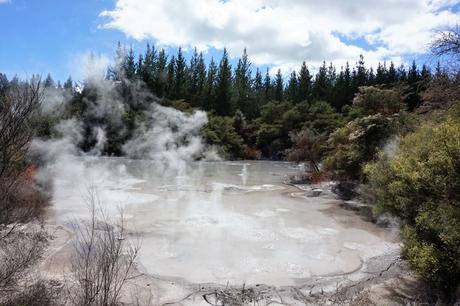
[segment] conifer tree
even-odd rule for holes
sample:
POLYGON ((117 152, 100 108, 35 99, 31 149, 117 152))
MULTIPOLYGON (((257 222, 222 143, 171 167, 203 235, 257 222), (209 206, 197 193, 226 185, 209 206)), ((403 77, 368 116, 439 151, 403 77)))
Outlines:
POLYGON ((312 84, 312 76, 311 76, 305 61, 302 64, 299 74, 298 79, 298 96, 297 101, 304 101, 309 100, 311 96, 312 84))
POLYGON ((167 93, 168 84, 168 80, 172 81, 173 77, 173 71, 171 72, 169 68, 173 69, 171 68, 174 66, 174 62, 171 67, 168 64, 168 58, 164 49, 161 49, 158 54, 158 58, 156 61, 154 56, 153 59, 154 83, 155 93, 160 97, 164 97, 167 93), (169 79, 170 76, 172 79, 169 79))
POLYGON ((323 100, 326 98, 328 87, 328 83, 327 70, 326 63, 324 60, 323 63, 315 77, 315 81, 313 87, 313 93, 314 99, 319 100, 323 100))
POLYGON ((67 80, 64 82, 63 87, 65 90, 72 91, 73 89, 73 81, 70 75, 67 80))
POLYGON ((186 98, 187 92, 187 87, 188 71, 186 62, 181 48, 178 49, 177 59, 175 60, 174 73, 174 91, 172 97, 176 99, 186 98))
POLYGON ((269 73, 269 69, 267 66, 266 73, 264 79, 264 89, 265 101, 269 101, 273 99, 272 92, 272 85, 271 78, 269 73))
POLYGON ((205 95, 205 88, 207 75, 206 74, 206 65, 204 59, 203 53, 201 52, 200 52, 196 66, 196 72, 197 82, 196 87, 197 85, 196 92, 196 103, 195 101, 196 106, 203 107, 204 103, 205 95))
POLYGON ((417 66, 414 59, 408 72, 407 77, 407 82, 410 84, 408 85, 413 85, 419 81, 419 75, 418 71, 417 66))
POLYGON ((275 97, 274 95, 275 100, 282 102, 283 100, 284 84, 282 74, 280 69, 279 68, 275 77, 274 89, 275 91, 275 97))
POLYGON ((379 62, 377 68, 375 78, 375 83, 378 84, 382 84, 386 83, 387 74, 385 62, 383 65, 379 62))
POLYGON ((356 67, 356 72, 355 87, 365 86, 367 82, 368 78, 367 71, 366 69, 363 55, 360 55, 359 60, 356 67))
POLYGON ((231 98, 232 82, 232 75, 231 66, 228 57, 228 53, 226 49, 224 49, 223 55, 219 65, 218 73, 217 77, 216 94, 216 107, 215 109, 217 114, 223 116, 227 116, 232 115, 233 110, 231 98))
POLYGON ((387 79, 388 83, 392 84, 396 82, 397 82, 397 72, 393 62, 391 62, 388 71, 387 79))
POLYGON ((45 88, 52 88, 56 87, 56 85, 50 73, 49 72, 43 84, 45 88))
POLYGON ((132 47, 131 46, 129 51, 126 55, 125 59, 123 63, 123 67, 124 77, 130 80, 134 79, 136 72, 136 65, 134 51, 132 47))
POLYGON ((336 85, 334 90, 336 91, 336 96, 335 100, 331 103, 334 108, 338 111, 340 111, 341 110, 343 106, 347 104, 347 92, 349 88, 347 87, 345 78, 345 74, 344 70, 342 66, 338 76, 337 79, 336 85))
POLYGON ((144 59, 142 54, 139 54, 138 56, 138 60, 136 64, 136 76, 138 79, 142 79, 142 72, 144 69, 144 59))
POLYGON ((218 69, 213 58, 211 58, 211 59, 207 73, 206 81, 204 89, 204 109, 210 111, 215 111, 216 105, 216 94, 215 89, 217 78, 218 69))
POLYGON ((250 94, 251 86, 251 64, 248 58, 247 51, 248 50, 244 49, 242 57, 238 61, 237 67, 235 70, 234 87, 235 103, 236 107, 247 117, 251 117, 251 113, 253 112, 251 102, 251 92, 250 94))
POLYGON ((190 82, 189 87, 189 92, 188 97, 192 100, 192 104, 194 104, 196 97, 198 93, 198 65, 199 57, 198 53, 197 48, 194 48, 193 54, 191 58, 190 63, 189 72, 190 70, 189 76, 190 80, 188 81, 190 82))
MULTIPOLYGON (((369 67, 371 68, 368 71, 368 73, 366 85, 369 86, 375 85, 376 81, 375 83, 375 76, 374 72, 373 67, 369 67)), ((386 77, 385 79, 384 77, 384 83, 385 81, 386 77)))
POLYGON ((337 79, 336 68, 334 67, 332 62, 330 62, 330 64, 327 70, 327 78, 326 97, 326 101, 330 103, 332 103, 332 102, 335 98, 336 93, 334 91, 337 79))
POLYGON ((421 79, 425 84, 426 85, 431 79, 431 71, 429 67, 425 64, 424 64, 420 73, 420 77, 421 79))
POLYGON ((298 102, 298 96, 299 98, 298 89, 298 80, 296 70, 292 71, 290 77, 286 91, 286 97, 290 102, 294 103, 298 102))
POLYGON ((265 93, 264 89, 263 78, 259 68, 257 68, 256 71, 255 77, 253 81, 253 90, 255 98, 254 105, 255 112, 254 116, 256 117, 259 116, 260 112, 260 107, 266 102, 265 97, 265 93))
POLYGON ((155 72, 155 68, 156 52, 154 47, 151 48, 149 44, 147 44, 146 50, 144 56, 144 60, 141 71, 140 72, 141 78, 150 90, 154 92, 156 94, 160 96, 155 85, 155 78, 154 76, 155 72))
POLYGON ((175 89, 175 74, 176 68, 175 70, 176 64, 175 65, 176 60, 174 55, 169 62, 167 68, 167 75, 165 87, 166 89, 166 96, 171 99, 174 99, 176 95, 174 91, 175 89))
POLYGON ((397 79, 401 82, 403 82, 407 81, 407 73, 405 68, 403 64, 401 64, 398 69, 397 72, 397 79))

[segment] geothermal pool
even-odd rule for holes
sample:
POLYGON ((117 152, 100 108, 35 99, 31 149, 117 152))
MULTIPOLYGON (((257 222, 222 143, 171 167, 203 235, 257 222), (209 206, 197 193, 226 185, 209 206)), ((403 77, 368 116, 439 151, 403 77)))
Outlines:
POLYGON ((262 161, 238 162, 203 162, 174 169, 162 169, 162 165, 150 161, 104 158, 93 158, 81 160, 65 161, 54 166, 56 177, 53 196, 55 219, 63 224, 74 218, 87 216, 87 204, 83 201, 89 187, 95 187, 98 197, 108 211, 116 213, 118 206, 123 206, 130 229, 140 235, 142 244, 139 262, 141 269, 155 276, 195 283, 213 283, 287 285, 297 284, 310 277, 330 276, 350 273, 359 269, 366 259, 389 252, 398 247, 397 243, 387 231, 365 222, 353 214, 337 208, 338 203, 330 193, 324 192, 318 197, 309 197, 295 187, 283 184, 285 176, 299 172, 299 168, 290 163, 262 161))

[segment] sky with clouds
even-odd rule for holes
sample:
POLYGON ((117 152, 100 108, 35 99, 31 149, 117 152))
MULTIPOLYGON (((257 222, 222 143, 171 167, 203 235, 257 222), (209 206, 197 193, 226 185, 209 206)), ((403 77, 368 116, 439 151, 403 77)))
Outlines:
POLYGON ((117 41, 133 45, 135 49, 141 50, 148 41, 174 51, 179 45, 189 51, 195 46, 206 52, 208 60, 211 56, 218 57, 223 47, 227 47, 232 57, 238 57, 246 46, 251 59, 255 64, 285 71, 298 67, 304 59, 313 67, 319 65, 323 60, 335 62, 339 67, 346 61, 355 62, 361 53, 369 65, 375 65, 378 61, 387 60, 403 63, 414 58, 420 61, 427 61, 426 52, 429 42, 437 31, 460 23, 460 1, 446 0, 382 0, 378 1, 360 0, 349 1, 333 0, 127 0, 107 0, 55 1, 0 0, 0 24, 3 34, 0 50, 0 70, 9 74, 51 73, 62 80, 69 74, 80 76, 78 61, 85 55, 91 52, 111 58, 117 41))

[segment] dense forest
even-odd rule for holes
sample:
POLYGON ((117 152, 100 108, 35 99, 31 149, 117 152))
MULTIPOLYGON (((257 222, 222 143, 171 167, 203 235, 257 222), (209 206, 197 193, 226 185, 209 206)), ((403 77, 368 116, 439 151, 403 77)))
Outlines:
MULTIPOLYGON (((396 66, 392 63, 381 63, 375 68, 366 66, 364 57, 339 68, 332 63, 323 63, 316 73, 311 72, 306 62, 286 78, 280 70, 273 76, 252 65, 246 50, 233 68, 225 49, 221 58, 206 63, 203 55, 195 50, 190 60, 186 60, 181 49, 175 54, 167 54, 165 50, 148 45, 144 53, 137 55, 132 49, 119 45, 116 52, 115 65, 109 68, 101 85, 89 79, 78 85, 70 78, 62 85, 48 76, 43 82, 45 99, 61 101, 23 115, 33 132, 24 139, 24 148, 32 137, 46 139, 60 136, 60 130, 55 128, 62 119, 78 119, 84 135, 77 143, 84 152, 97 150, 101 155, 124 156, 125 145, 132 137, 138 127, 145 123, 152 104, 167 105, 190 115, 197 110, 206 110, 209 119, 200 132, 206 143, 216 149, 221 157, 231 159, 281 159, 307 163, 310 167, 306 181, 315 182, 328 179, 338 181, 337 192, 344 198, 358 196, 373 205, 375 215, 389 213, 401 220, 404 245, 403 255, 429 286, 442 292, 445 301, 451 302, 460 282, 460 76, 454 64, 438 63, 432 70, 427 64, 420 67, 414 62, 408 67, 396 66), (101 144, 99 130, 103 130, 105 141, 101 144)), ((460 62, 459 31, 454 31, 433 43, 432 50, 436 55, 446 56, 455 63, 460 62)), ((5 101, 37 83, 39 78, 25 81, 0 75, 0 100, 5 101)), ((15 130, 5 124, 1 127, 6 131, 0 138, 3 143, 2 159, 9 158, 9 167, 14 163, 28 163, 25 151, 20 158, 8 151, 17 149, 5 135, 14 135, 15 130)), ((15 210, 8 206, 0 216, 7 221, 11 216, 4 213, 15 210)), ((0 183, 6 186, 6 172, 2 170, 0 183)), ((14 112, 18 109, 2 107, 3 113, 14 112)), ((11 197, 11 204, 15 201, 13 192, 1 191, 11 197)))
MULTIPOLYGON (((355 65, 347 64, 339 69, 332 64, 323 63, 316 74, 311 73, 305 61, 299 71, 293 71, 286 79, 280 70, 273 76, 254 67, 245 51, 235 67, 231 66, 228 54, 225 49, 219 63, 212 60, 206 65, 203 54, 195 51, 190 61, 186 61, 180 47, 177 54, 167 54, 164 49, 159 50, 148 45, 144 53, 137 56, 132 49, 119 45, 116 54, 115 65, 107 71, 106 78, 115 84, 118 99, 123 103, 122 123, 111 122, 110 118, 99 118, 92 112, 94 105, 103 94, 89 79, 78 85, 69 78, 63 85, 55 83, 50 75, 43 82, 47 90, 59 91, 69 102, 64 109, 55 110, 55 117, 75 117, 82 120, 89 126, 101 126, 107 131, 108 141, 103 154, 112 155, 123 155, 121 147, 153 101, 188 112, 197 109, 205 110, 209 116, 209 123, 203 134, 209 144, 218 146, 221 156, 236 159, 253 158, 284 159, 288 154, 287 150, 293 146, 292 134, 308 128, 317 134, 330 133, 353 117, 353 100, 362 87, 374 86, 378 90, 396 90, 401 97, 402 109, 412 112, 422 103, 421 93, 426 90, 430 82, 449 78, 446 71, 439 64, 433 73, 428 66, 417 67, 415 60, 407 70, 403 65, 397 68, 393 63, 380 63, 376 69, 366 67, 362 56, 355 65)), ((39 136, 50 136, 53 120, 59 120, 49 113, 49 121, 43 121, 39 136)), ((89 134, 81 145, 88 152, 95 143, 89 134)), ((6 77, 2 76, 3 89, 8 85, 6 77)), ((12 83, 19 81, 13 78, 12 83)))

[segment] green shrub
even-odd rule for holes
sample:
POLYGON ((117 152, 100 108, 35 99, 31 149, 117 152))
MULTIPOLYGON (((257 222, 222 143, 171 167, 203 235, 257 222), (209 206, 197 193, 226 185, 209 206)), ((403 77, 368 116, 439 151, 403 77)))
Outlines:
POLYGON ((363 165, 377 159, 377 153, 394 137, 399 137, 407 133, 412 130, 416 123, 414 116, 401 111, 401 99, 398 91, 382 89, 375 87, 360 87, 359 92, 353 100, 353 105, 348 111, 348 115, 352 120, 342 127, 334 131, 330 136, 327 143, 330 152, 325 160, 326 169, 332 172, 335 179, 344 180, 358 180, 365 181, 362 170, 363 165))
POLYGON ((455 116, 446 116, 441 122, 428 122, 421 126, 416 132, 409 134, 402 139, 399 148, 394 156, 382 156, 378 162, 367 165, 364 170, 369 180, 365 188, 375 199, 377 212, 389 212, 398 217, 404 222, 403 237, 405 244, 403 253, 413 267, 423 279, 436 287, 448 291, 455 290, 460 282, 460 119, 455 116))
POLYGON ((245 146, 243 142, 243 138, 237 133, 234 127, 234 122, 233 118, 229 117, 213 116, 209 116, 209 120, 207 125, 202 129, 202 134, 207 144, 212 145, 217 147, 218 152, 222 157, 233 158, 243 158, 245 150, 245 146))

